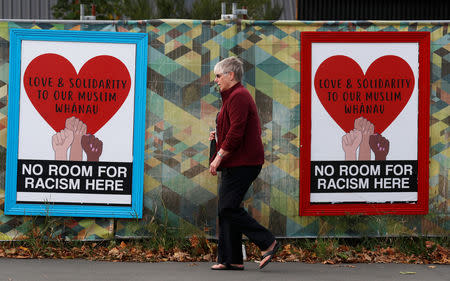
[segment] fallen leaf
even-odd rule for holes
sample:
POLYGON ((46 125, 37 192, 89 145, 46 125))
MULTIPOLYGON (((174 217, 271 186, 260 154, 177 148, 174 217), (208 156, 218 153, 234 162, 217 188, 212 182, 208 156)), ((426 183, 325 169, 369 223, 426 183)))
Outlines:
POLYGON ((284 260, 289 261, 295 261, 297 258, 297 256, 293 254, 290 255, 285 257, 284 256, 284 260))
POLYGON ((405 272, 401 271, 403 272, 399 272, 401 273, 399 274, 408 275, 416 274, 416 272, 407 272, 409 271, 405 272))
POLYGON ((154 256, 152 252, 150 251, 148 251, 145 256, 147 257, 145 258, 149 258, 154 256))
POLYGON ((119 249, 118 249, 115 247, 111 249, 108 254, 116 256, 117 255, 120 253, 119 249))
POLYGON ((431 269, 433 269, 437 267, 435 265, 431 265, 427 267, 431 269))
POLYGON ((184 252, 178 251, 179 252, 175 252, 173 255, 174 258, 178 261, 186 261, 186 259, 188 255, 188 254, 184 252))
POLYGON ((122 241, 120 245, 121 248, 123 249, 127 247, 126 243, 123 241, 122 241))
POLYGON ((10 249, 6 249, 5 253, 8 254, 15 254, 16 252, 16 248, 12 248, 10 249))
POLYGON ((21 246, 18 248, 24 251, 29 251, 29 249, 25 247, 21 246))

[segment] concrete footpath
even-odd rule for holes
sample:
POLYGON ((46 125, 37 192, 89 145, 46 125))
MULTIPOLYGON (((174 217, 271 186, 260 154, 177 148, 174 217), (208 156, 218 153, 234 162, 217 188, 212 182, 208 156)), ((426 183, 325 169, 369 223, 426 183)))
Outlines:
POLYGON ((308 281, 372 281, 395 280, 420 281, 450 281, 450 265, 420 265, 398 264, 347 264, 333 265, 294 263, 271 263, 264 270, 259 270, 256 263, 252 262, 245 263, 245 271, 213 271, 209 269, 212 263, 203 262, 187 263, 174 263, 170 262, 154 263, 104 262, 81 260, 51 260, 12 259, 0 258, 0 281, 94 281, 155 281, 159 280, 166 281, 193 281, 202 280, 225 281, 253 280, 262 281, 281 281, 285 280, 308 281))

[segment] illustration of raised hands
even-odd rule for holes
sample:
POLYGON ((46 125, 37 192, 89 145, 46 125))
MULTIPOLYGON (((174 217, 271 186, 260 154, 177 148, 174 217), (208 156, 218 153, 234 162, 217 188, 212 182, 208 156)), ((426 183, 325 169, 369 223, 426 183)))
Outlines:
POLYGON ((83 135, 81 139, 81 145, 87 156, 87 161, 99 161, 100 156, 102 153, 103 146, 103 142, 97 138, 93 135, 83 135))
POLYGON ((73 161, 82 161, 83 151, 81 143, 81 140, 82 136, 86 134, 87 130, 87 126, 79 119, 75 117, 71 117, 66 120, 66 121, 65 125, 66 129, 70 130, 73 132, 74 138, 70 151, 70 155, 69 159, 73 161))
POLYGON ((68 129, 65 129, 59 132, 58 132, 52 136, 52 146, 55 153, 55 160, 67 160, 67 151, 68 149, 71 145, 73 141, 74 136, 72 131, 68 129))
POLYGON ((371 158, 371 151, 369 142, 370 136, 374 134, 374 125, 369 121, 363 117, 362 117, 355 119, 354 125, 354 129, 355 129, 361 132, 362 136, 361 145, 360 143, 358 160, 370 160, 371 158))
POLYGON ((389 140, 378 134, 375 134, 370 136, 370 140, 369 141, 370 147, 374 153, 375 155, 375 160, 386 160, 386 158, 389 152, 389 147, 390 145, 389 140))
POLYGON ((357 130, 354 129, 342 137, 342 147, 345 153, 345 160, 356 160, 356 151, 361 142, 362 138, 362 134, 361 131, 357 130))

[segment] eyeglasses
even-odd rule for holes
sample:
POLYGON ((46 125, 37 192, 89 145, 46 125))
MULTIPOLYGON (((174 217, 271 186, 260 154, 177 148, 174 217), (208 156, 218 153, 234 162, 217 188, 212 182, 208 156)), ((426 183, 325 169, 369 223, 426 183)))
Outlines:
POLYGON ((225 72, 221 74, 217 74, 214 76, 218 79, 219 79, 224 75, 229 73, 227 72, 225 72))

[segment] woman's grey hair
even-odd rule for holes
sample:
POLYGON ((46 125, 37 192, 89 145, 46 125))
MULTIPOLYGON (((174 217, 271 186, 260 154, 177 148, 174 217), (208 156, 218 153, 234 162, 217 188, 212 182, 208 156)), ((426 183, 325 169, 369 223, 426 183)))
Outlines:
POLYGON ((224 59, 216 64, 214 68, 214 72, 216 73, 220 73, 224 74, 226 73, 233 72, 234 74, 235 80, 240 83, 243 75, 243 62, 239 59, 236 57, 230 57, 225 59, 224 59))

